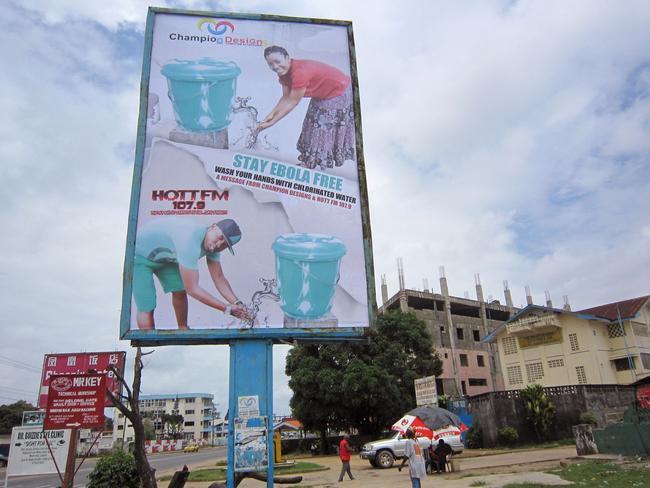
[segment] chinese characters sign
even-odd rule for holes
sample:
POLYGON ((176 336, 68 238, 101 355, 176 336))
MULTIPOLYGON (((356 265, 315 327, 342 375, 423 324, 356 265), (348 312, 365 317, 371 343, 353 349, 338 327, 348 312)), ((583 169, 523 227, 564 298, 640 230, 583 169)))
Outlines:
MULTIPOLYGON (((109 366, 114 366, 121 376, 124 372, 126 353, 122 351, 114 352, 73 353, 51 354, 45 355, 38 404, 38 408, 45 408, 47 401, 49 385, 49 380, 52 375, 61 375, 84 374, 92 372, 106 375, 106 387, 111 391, 118 395, 121 390, 121 386, 115 377, 113 372, 108 370, 109 366)), ((109 406, 113 404, 106 398, 106 405, 109 406)))

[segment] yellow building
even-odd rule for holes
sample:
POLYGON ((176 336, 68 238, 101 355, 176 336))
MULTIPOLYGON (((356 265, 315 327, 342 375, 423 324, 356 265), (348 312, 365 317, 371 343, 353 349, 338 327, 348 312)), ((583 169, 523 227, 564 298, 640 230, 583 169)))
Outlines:
POLYGON ((650 375, 650 295, 573 312, 530 304, 486 337, 484 341, 497 343, 505 387, 510 390, 523 388, 530 384, 536 383, 546 387, 582 384, 629 384, 650 375))

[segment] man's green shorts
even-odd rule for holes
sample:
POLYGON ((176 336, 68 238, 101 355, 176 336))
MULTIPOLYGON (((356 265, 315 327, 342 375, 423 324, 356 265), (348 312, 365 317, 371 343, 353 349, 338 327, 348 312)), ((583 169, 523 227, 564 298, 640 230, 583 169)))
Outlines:
POLYGON ((153 278, 154 273, 156 275, 166 293, 185 290, 181 277, 178 264, 174 262, 158 263, 149 260, 141 256, 136 255, 134 260, 133 283, 133 295, 139 312, 148 312, 153 311, 156 307, 156 291, 153 278))

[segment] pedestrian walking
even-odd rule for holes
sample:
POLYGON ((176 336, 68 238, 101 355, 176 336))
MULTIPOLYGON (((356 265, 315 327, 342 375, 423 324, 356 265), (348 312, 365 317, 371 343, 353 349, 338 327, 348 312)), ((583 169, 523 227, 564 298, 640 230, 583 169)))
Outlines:
POLYGON ((346 471, 351 481, 355 479, 351 473, 350 464, 350 455, 349 434, 345 432, 339 446, 339 455, 342 465, 340 475, 338 481, 342 482, 346 471))
POLYGON ((405 450, 405 457, 398 469, 400 472, 408 460, 409 466, 409 474, 413 488, 421 488, 421 480, 426 478, 426 468, 422 448, 415 439, 415 432, 409 428, 405 434, 406 439, 405 450))

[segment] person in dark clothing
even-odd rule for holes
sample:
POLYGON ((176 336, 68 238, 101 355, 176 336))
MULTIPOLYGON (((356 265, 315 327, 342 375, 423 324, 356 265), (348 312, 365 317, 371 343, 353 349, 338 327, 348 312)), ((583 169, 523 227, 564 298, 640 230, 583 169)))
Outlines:
POLYGON ((446 471, 446 465, 447 457, 452 453, 452 449, 448 444, 444 442, 444 439, 440 439, 434 451, 432 458, 434 458, 435 466, 437 473, 444 472, 446 471))

